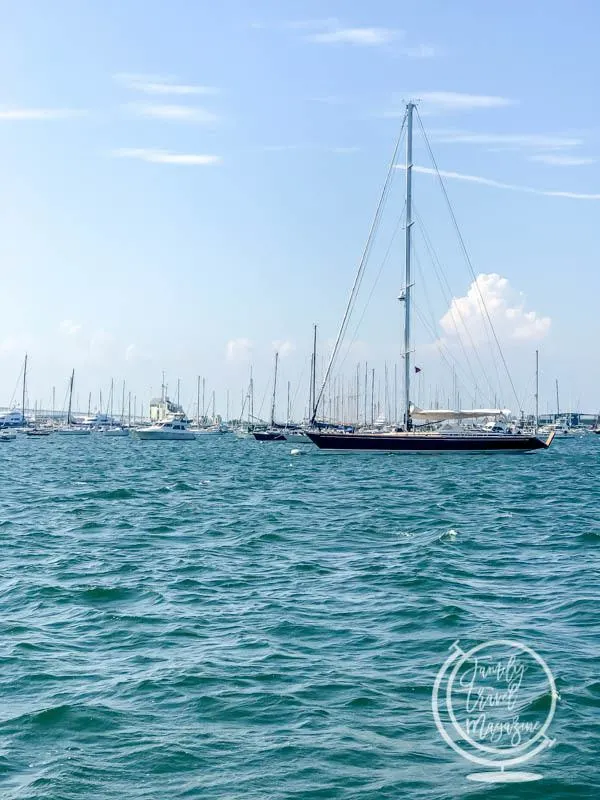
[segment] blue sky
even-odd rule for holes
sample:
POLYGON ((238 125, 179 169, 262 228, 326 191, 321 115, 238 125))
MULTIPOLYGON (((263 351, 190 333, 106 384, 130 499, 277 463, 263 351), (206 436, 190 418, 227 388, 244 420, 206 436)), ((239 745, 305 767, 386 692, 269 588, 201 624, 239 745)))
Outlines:
MULTIPOLYGON (((600 389, 594 357, 600 330, 596 308, 600 292, 595 241, 600 197, 597 33, 600 11, 595 2, 576 2, 567 15, 563 3, 397 2, 202 2, 22 0, 2 3, 0 42, 0 247, 3 306, 0 321, 0 405, 10 402, 25 349, 31 356, 30 400, 48 404, 53 384, 61 403, 69 371, 75 366, 79 398, 124 378, 141 403, 157 390, 163 368, 172 387, 180 376, 185 400, 192 400, 198 373, 217 391, 222 411, 227 388, 235 406, 253 362, 261 396, 268 386, 275 341, 282 350, 282 385, 291 380, 298 414, 303 408, 312 323, 319 323, 322 351, 334 336, 381 189, 405 99, 416 97, 477 273, 496 274, 507 281, 488 282, 489 298, 520 395, 530 406, 534 351, 539 346, 542 362, 542 409, 553 402, 555 377, 560 378, 564 405, 600 406, 600 389)), ((366 359, 382 374, 384 360, 393 361, 400 345, 395 298, 403 280, 400 246, 374 296, 349 362, 366 359)), ((431 175, 415 174, 415 200, 448 270, 452 292, 468 313, 470 277, 461 261, 431 175)), ((423 364, 428 392, 446 392, 449 377, 437 363, 426 331, 416 331, 416 361, 423 364)), ((416 139, 415 164, 430 168, 421 139, 416 139)), ((441 296, 430 309, 438 323, 449 309, 441 296)), ((498 389, 505 404, 515 407, 506 385, 498 389)))

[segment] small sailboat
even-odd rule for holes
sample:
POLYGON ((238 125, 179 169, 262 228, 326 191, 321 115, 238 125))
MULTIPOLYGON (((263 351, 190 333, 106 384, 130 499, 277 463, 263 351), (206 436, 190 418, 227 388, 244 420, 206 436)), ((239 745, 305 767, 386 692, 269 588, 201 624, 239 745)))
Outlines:
POLYGON ((129 430, 124 427, 124 415, 125 393, 125 382, 123 382, 121 413, 121 420, 120 424, 115 424, 113 413, 113 400, 114 382, 112 379, 109 398, 109 424, 101 429, 102 435, 110 437, 129 437, 129 430))
MULTIPOLYGON (((394 426, 391 430, 357 430, 353 427, 345 430, 334 430, 331 425, 317 422, 318 408, 343 336, 353 296, 351 296, 319 395, 315 400, 311 420, 312 430, 307 430, 307 435, 319 448, 329 450, 416 452, 487 452, 526 451, 549 448, 554 435, 552 430, 544 441, 536 433, 528 434, 488 431, 476 427, 447 429, 435 427, 437 423, 502 415, 501 409, 463 411, 448 410, 431 419, 433 412, 417 408, 411 399, 412 351, 413 347, 411 337, 413 309, 412 299, 413 281, 411 266, 413 217, 412 213, 413 139, 413 114, 416 105, 410 101, 406 107, 405 122, 406 128, 405 263, 404 286, 399 298, 404 306, 404 414, 403 424, 394 426)), ((392 162, 384 190, 385 194, 396 165, 392 162)))
POLYGON ((66 423, 57 429, 57 433, 64 435, 75 435, 79 436, 86 435, 90 435, 91 431, 90 428, 75 424, 72 418, 72 400, 74 380, 74 370, 73 370, 70 378, 69 387, 69 394, 67 418, 66 423))

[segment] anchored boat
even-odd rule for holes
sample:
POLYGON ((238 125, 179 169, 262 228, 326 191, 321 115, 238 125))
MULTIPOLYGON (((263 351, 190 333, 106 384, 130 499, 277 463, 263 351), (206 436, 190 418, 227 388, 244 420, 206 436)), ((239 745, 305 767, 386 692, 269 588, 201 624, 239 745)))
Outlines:
MULTIPOLYGON (((356 286, 360 284, 360 269, 358 274, 319 395, 315 400, 311 422, 312 430, 307 431, 307 435, 319 448, 329 450, 355 450, 417 452, 463 452, 470 451, 509 452, 528 451, 549 448, 554 436, 554 430, 543 440, 537 434, 511 433, 480 428, 446 430, 433 428, 431 418, 436 412, 423 411, 414 407, 411 402, 412 344, 411 338, 413 277, 411 268, 413 215, 412 210, 413 143, 413 116, 416 106, 408 102, 403 127, 406 126, 406 203, 404 288, 399 298, 404 304, 404 345, 402 355, 404 366, 404 417, 403 424, 386 431, 336 430, 314 430, 314 426, 319 427, 317 416, 318 407, 346 328, 356 286), (429 420, 419 426, 420 419, 429 420)), ((482 416, 481 410, 440 412, 433 422, 445 420, 471 420, 482 416)), ((395 165, 395 151, 378 210, 378 215, 386 196, 395 165)), ((497 410, 485 410, 486 417, 502 413, 497 410)), ((441 176, 436 166, 436 172, 441 182, 441 176)), ((370 241, 365 250, 367 254, 370 241)))

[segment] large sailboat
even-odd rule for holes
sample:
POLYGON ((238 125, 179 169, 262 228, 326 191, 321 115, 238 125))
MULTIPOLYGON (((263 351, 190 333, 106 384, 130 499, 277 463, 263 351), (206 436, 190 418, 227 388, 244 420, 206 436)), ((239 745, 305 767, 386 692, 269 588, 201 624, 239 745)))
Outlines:
MULTIPOLYGON (((319 403, 336 354, 336 347, 333 352, 320 395, 316 398, 312 412, 311 425, 313 429, 307 431, 308 436, 320 449, 414 452, 441 452, 490 451, 499 452, 530 451, 549 447, 554 435, 552 431, 545 440, 537 437, 537 430, 530 434, 472 426, 468 428, 458 425, 445 429, 439 424, 484 418, 501 417, 503 412, 499 409, 452 410, 431 412, 416 408, 411 400, 412 348, 411 334, 413 278, 411 268, 413 215, 412 210, 413 139, 413 121, 414 103, 408 102, 406 109, 406 162, 405 166, 406 182, 405 265, 404 288, 399 298, 404 304, 404 345, 402 355, 404 366, 404 412, 402 424, 393 426, 388 430, 358 430, 354 429, 334 430, 330 424, 315 432, 314 427, 320 428, 317 416, 319 403)), ((344 329, 345 318, 337 340, 339 341, 344 329)))

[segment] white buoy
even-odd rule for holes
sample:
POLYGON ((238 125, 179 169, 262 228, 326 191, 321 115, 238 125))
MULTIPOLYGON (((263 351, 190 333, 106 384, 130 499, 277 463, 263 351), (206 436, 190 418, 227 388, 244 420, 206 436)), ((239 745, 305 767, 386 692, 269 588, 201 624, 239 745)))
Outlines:
POLYGON ((301 454, 301 450, 297 448, 293 449, 292 449, 290 453, 293 456, 299 455, 301 454))

